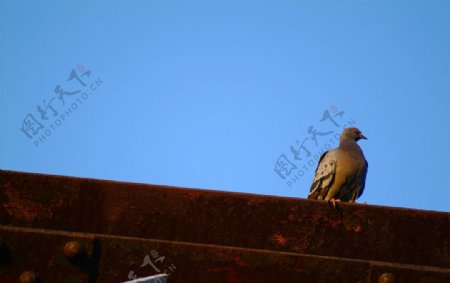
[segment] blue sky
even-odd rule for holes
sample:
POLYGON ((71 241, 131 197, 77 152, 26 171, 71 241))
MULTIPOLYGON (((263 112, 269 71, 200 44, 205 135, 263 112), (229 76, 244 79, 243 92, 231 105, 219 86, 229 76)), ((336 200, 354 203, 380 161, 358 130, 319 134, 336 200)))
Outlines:
POLYGON ((316 163, 289 187, 288 181, 350 120, 369 138, 359 142, 369 163, 365 193, 358 201, 372 204, 435 210, 450 211, 450 189, 446 177, 450 172, 448 143, 450 139, 450 12, 450 1, 174 1, 108 1, 0 1, 0 63, 0 169, 146 183, 306 198, 316 163), (277 159, 283 154, 296 168, 283 180, 274 170, 277 159), (295 160, 290 148, 307 139, 304 145, 311 152, 300 151, 301 160, 295 160), (308 132, 310 125, 321 134, 317 147, 308 132), (35 128, 28 128, 31 139, 21 129, 26 119, 35 128), (330 120, 320 121, 326 110, 334 118, 338 128, 330 120), (37 106, 47 110, 44 121, 37 106), (60 85, 60 99, 54 90, 60 85))

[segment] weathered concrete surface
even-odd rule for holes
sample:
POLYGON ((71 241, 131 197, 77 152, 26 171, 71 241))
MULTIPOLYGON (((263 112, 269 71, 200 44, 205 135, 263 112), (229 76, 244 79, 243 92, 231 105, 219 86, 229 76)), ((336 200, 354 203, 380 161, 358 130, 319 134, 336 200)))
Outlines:
MULTIPOLYGON (((89 276, 78 282, 115 282, 108 279, 123 277, 121 266, 126 270, 142 263, 145 253, 149 252, 145 245, 131 243, 146 242, 172 260, 177 269, 169 278, 171 282, 273 282, 282 273, 286 282, 342 282, 372 282, 388 266, 404 279, 400 282, 447 282, 450 265, 450 213, 445 213, 363 205, 340 204, 337 211, 324 202, 300 199, 169 187, 4 171, 0 171, 0 230, 3 241, 9 246, 13 232, 20 241, 12 245, 18 248, 23 244, 29 248, 24 250, 11 252, 12 256, 32 251, 46 261, 53 256, 42 251, 45 241, 52 237, 61 238, 60 246, 71 237, 63 233, 74 232, 83 239, 92 233, 99 241, 99 255, 98 276, 106 276, 104 281, 89 276), (404 281, 406 277, 422 278, 411 274, 433 274, 431 281, 404 281), (185 278, 197 277, 202 270, 205 281, 190 281, 185 278), (105 264, 118 268, 114 276, 106 277, 110 272, 105 264), (346 272, 355 273, 351 280, 345 276, 346 272), (255 274, 266 281, 253 281, 255 274), (39 237, 42 242, 38 245, 33 245, 39 237), (378 270, 376 262, 381 262, 382 269, 378 270), (320 271, 323 266, 328 272, 320 271)), ((11 271, 20 262, 33 262, 28 260, 10 263, 11 271)), ((94 246, 92 238, 86 246, 94 246)), ((68 271, 61 267, 63 273, 68 271)))

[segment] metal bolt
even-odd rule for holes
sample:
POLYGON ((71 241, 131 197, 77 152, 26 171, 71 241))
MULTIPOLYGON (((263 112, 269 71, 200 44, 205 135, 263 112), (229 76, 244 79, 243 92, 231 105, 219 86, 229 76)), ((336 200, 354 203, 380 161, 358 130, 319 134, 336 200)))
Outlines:
POLYGON ((378 278, 377 283, 395 283, 397 282, 395 276, 391 273, 384 273, 378 278))
POLYGON ((80 243, 75 241, 70 241, 72 242, 67 242, 64 248, 63 252, 65 257, 70 263, 78 266, 85 270, 89 270, 90 268, 91 262, 84 248, 80 243))
POLYGON ((25 271, 20 275, 19 280, 20 283, 36 283, 40 282, 37 276, 34 272, 30 271, 25 271))
POLYGON ((78 242, 74 241, 72 241, 65 244, 63 252, 64 252, 64 256, 70 261, 75 261, 80 260, 86 255, 84 247, 78 242))

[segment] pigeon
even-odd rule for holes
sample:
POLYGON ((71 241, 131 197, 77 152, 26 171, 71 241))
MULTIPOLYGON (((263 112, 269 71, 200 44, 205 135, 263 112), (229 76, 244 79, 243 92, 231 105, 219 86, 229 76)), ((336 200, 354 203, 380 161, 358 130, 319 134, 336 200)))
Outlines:
POLYGON ((368 164, 361 149, 356 142, 361 139, 367 139, 358 128, 345 128, 340 137, 339 147, 323 153, 320 158, 310 190, 308 199, 312 199, 325 200, 331 202, 336 208, 336 201, 340 201, 354 203, 362 194, 364 190, 368 164))

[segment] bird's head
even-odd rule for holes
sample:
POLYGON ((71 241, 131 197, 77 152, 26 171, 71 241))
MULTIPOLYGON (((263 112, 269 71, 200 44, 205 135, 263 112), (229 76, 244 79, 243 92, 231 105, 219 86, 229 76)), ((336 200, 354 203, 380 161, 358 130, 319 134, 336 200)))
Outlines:
POLYGON ((357 141, 361 139, 367 139, 361 132, 358 128, 350 127, 352 128, 345 128, 342 133, 341 136, 341 137, 345 137, 351 139, 355 141, 357 141))

